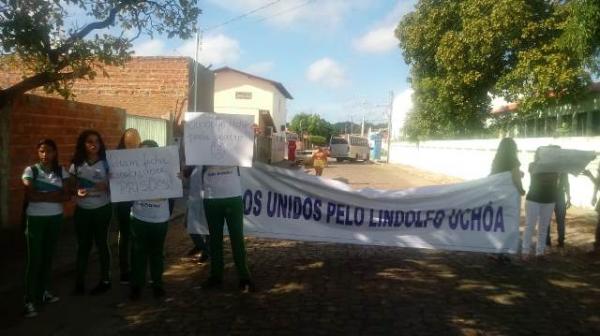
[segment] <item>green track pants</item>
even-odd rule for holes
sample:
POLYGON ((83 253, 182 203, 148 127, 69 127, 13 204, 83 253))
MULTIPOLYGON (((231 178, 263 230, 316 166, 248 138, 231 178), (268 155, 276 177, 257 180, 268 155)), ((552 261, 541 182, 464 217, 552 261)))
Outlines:
POLYGON ((168 222, 158 223, 150 223, 139 220, 135 218, 131 218, 131 234, 133 246, 132 261, 131 269, 132 273, 132 285, 139 287, 144 287, 147 265, 149 265, 150 273, 153 283, 153 287, 161 288, 163 284, 162 277, 164 269, 164 244, 168 227, 168 222))
POLYGON ((84 209, 76 206, 74 216, 74 220, 78 243, 77 261, 76 266, 77 271, 76 280, 78 284, 84 284, 87 270, 89 256, 94 242, 99 254, 101 277, 100 281, 106 281, 110 282, 110 254, 108 242, 108 234, 112 212, 110 203, 97 209, 84 209))
POLYGON ((240 280, 250 280, 250 273, 247 264, 245 246, 243 232, 243 205, 241 196, 232 198, 216 199, 205 199, 204 204, 210 235, 209 239, 211 255, 210 272, 210 277, 221 280, 223 277, 224 264, 223 257, 223 233, 224 223, 226 220, 230 238, 234 261, 237 271, 240 280))
POLYGON ((25 301, 40 304, 44 291, 49 289, 51 280, 51 275, 52 261, 61 224, 63 220, 63 214, 52 216, 27 216, 27 226, 25 234, 27 243, 27 260, 25 280, 25 301))

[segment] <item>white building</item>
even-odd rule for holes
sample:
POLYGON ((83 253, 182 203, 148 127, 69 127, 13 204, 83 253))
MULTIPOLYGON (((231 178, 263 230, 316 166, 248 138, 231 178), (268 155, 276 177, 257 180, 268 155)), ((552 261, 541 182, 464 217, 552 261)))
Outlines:
POLYGON ((275 132, 279 131, 286 125, 287 113, 287 99, 294 99, 291 95, 281 83, 227 67, 223 67, 215 70, 214 95, 214 110, 218 113, 245 114, 254 116, 256 124, 261 128, 272 127, 275 132))

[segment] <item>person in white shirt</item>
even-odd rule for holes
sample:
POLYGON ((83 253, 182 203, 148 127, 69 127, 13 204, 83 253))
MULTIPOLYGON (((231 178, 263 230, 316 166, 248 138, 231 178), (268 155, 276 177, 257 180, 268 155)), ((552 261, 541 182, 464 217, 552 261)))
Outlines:
POLYGON ((224 265, 223 258, 223 228, 226 220, 229 233, 233 255, 239 279, 239 289, 244 292, 255 291, 255 286, 251 279, 249 270, 247 265, 243 231, 243 203, 239 167, 233 166, 203 166, 198 168, 201 172, 201 182, 203 187, 204 207, 210 234, 210 276, 201 286, 208 289, 222 287, 224 265))
MULTIPOLYGON (((147 265, 149 266, 154 296, 161 299, 165 294, 162 277, 164 269, 164 244, 168 228, 168 222, 170 218, 169 204, 168 199, 157 199, 155 200, 142 200, 134 201, 131 210, 131 234, 133 246, 131 272, 132 270, 130 300, 138 300, 141 296, 141 291, 145 281, 147 265)), ((146 148, 158 147, 158 144, 152 140, 144 140, 139 147, 146 148)))
POLYGON ((25 304, 24 315, 29 318, 37 316, 37 306, 46 303, 53 303, 59 301, 58 297, 50 293, 50 285, 52 262, 56 244, 63 218, 63 202, 70 198, 65 189, 64 179, 68 178, 68 174, 63 167, 59 165, 57 147, 54 141, 50 139, 44 139, 38 143, 37 150, 39 162, 31 166, 26 167, 22 176, 22 181, 25 187, 26 199, 24 205, 26 220, 25 236, 27 241, 27 260, 25 282, 25 304))
POLYGON ((102 294, 111 288, 110 273, 110 255, 108 243, 108 234, 112 212, 109 198, 108 181, 108 165, 106 160, 105 145, 99 133, 93 130, 85 130, 79 135, 69 172, 71 176, 71 183, 76 191, 77 203, 74 215, 75 228, 78 242, 75 295, 81 295, 85 294, 85 278, 87 270, 89 255, 94 242, 99 255, 100 265, 100 274, 101 278, 98 284, 90 293, 94 295, 102 294))

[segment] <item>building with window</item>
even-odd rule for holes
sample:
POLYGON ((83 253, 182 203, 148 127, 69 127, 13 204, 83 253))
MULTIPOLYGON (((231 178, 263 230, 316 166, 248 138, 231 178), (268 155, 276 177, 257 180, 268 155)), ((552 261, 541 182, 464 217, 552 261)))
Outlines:
POLYGON ((287 90, 281 83, 227 67, 223 67, 215 70, 214 89, 214 111, 218 113, 244 114, 254 116, 255 122, 261 129, 270 129, 274 132, 280 131, 285 128, 287 117, 287 99, 294 99, 287 90))

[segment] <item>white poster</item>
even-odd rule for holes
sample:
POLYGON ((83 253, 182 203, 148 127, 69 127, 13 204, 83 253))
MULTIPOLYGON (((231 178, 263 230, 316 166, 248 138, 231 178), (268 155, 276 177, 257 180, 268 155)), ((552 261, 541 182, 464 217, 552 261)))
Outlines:
MULTIPOLYGON (((383 190, 365 189, 354 191, 345 183, 256 163, 254 168, 241 169, 245 218, 244 232, 248 235, 281 239, 436 249, 493 253, 517 253, 519 239, 520 197, 512 182, 510 173, 499 174, 482 179, 451 185, 432 186, 405 190, 383 190)), ((200 232, 209 233, 206 228, 200 232)))
POLYGON ((254 147, 254 132, 253 127, 254 117, 249 115, 225 114, 198 112, 188 112, 185 114, 184 139, 186 165, 211 165, 234 166, 251 167, 254 147))
POLYGON ((178 146, 166 146, 168 147, 113 150, 107 151, 107 159, 110 171, 110 183, 111 201, 115 202, 139 200, 147 200, 167 198, 177 198, 183 196, 182 182, 178 175, 180 171, 178 146))

